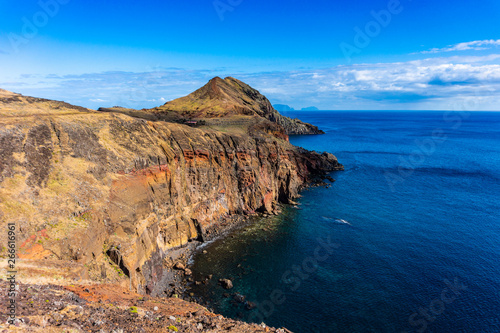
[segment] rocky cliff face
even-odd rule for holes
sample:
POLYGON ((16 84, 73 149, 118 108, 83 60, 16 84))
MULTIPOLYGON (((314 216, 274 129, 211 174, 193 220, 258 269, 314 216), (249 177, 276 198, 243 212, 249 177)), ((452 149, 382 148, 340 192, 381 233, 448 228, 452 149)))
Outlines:
POLYGON ((258 116, 279 124, 283 127, 288 135, 299 134, 323 134, 324 132, 320 130, 315 126, 301 121, 297 119, 292 119, 284 116, 275 110, 267 98, 258 91, 241 81, 231 77, 223 79, 215 77, 204 86, 189 95, 168 102, 162 106, 151 110, 153 113, 174 113, 187 118, 195 118, 199 119, 212 118, 219 118, 239 115, 252 116, 258 116))
POLYGON ((324 132, 317 127, 308 123, 305 123, 298 119, 292 119, 288 117, 282 115, 276 112, 276 113, 270 116, 270 120, 275 122, 282 126, 285 130, 288 135, 298 135, 319 134, 324 134, 324 132))
MULTIPOLYGON (((18 230, 19 257, 24 259, 73 261, 87 265, 82 269, 94 280, 121 283, 142 293, 160 294, 167 274, 165 260, 173 250, 196 240, 205 240, 232 225, 234 217, 255 212, 273 212, 278 202, 287 203, 298 195, 299 190, 311 178, 342 167, 332 154, 319 154, 294 147, 285 140, 269 135, 254 136, 224 133, 160 121, 154 122, 114 113, 98 113, 81 108, 59 114, 57 108, 42 112, 35 110, 46 109, 45 100, 31 102, 31 113, 0 117, 0 213, 2 224, 15 223, 18 230)), ((6 233, 1 233, 0 238, 4 253, 7 242, 6 233)), ((17 101, 2 101, 13 109, 17 101)))

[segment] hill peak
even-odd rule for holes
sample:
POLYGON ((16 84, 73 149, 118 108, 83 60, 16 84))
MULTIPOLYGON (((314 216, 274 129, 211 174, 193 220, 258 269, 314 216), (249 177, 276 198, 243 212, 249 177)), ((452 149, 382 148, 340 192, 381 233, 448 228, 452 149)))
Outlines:
POLYGON ((213 98, 224 98, 231 97, 235 98, 235 103, 239 97, 239 99, 245 99, 245 96, 241 95, 243 88, 245 88, 253 93, 253 95, 260 95, 260 93, 243 82, 232 77, 227 77, 223 79, 217 76, 210 80, 206 85, 197 90, 199 92, 197 97, 203 96, 204 93, 208 93, 208 97, 213 98))
POLYGON ((280 114, 275 110, 268 99, 257 90, 253 88, 249 85, 233 77, 227 77, 223 79, 217 76, 208 81, 205 85, 188 95, 168 102, 163 105, 152 110, 157 113, 174 113, 178 116, 184 118, 206 119, 209 118, 227 118, 233 116, 255 116, 264 118, 272 122, 277 123, 284 128, 287 134, 315 134, 324 133, 315 126, 291 119, 280 114))
POLYGON ((264 116, 275 111, 267 98, 254 89, 241 81, 231 77, 227 77, 223 79, 217 76, 211 79, 207 84, 188 95, 166 103, 156 109, 159 111, 174 111, 179 112, 184 116, 193 118, 212 118, 223 117, 233 115, 255 115, 264 116))

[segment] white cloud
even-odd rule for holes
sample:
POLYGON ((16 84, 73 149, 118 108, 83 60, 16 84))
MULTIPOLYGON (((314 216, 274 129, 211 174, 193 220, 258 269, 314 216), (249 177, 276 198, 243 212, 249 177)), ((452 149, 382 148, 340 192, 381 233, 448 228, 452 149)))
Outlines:
POLYGON ((331 68, 299 73, 278 72, 273 74, 263 73, 262 75, 240 76, 241 79, 267 93, 272 102, 288 104, 296 108, 313 104, 313 100, 317 101, 319 109, 454 109, 458 100, 473 98, 478 101, 477 109, 500 109, 497 98, 500 94, 500 64, 495 62, 500 56, 495 54, 483 57, 466 57, 432 58, 406 62, 366 64, 359 64, 348 66, 339 66, 331 68))
POLYGON ((432 53, 451 52, 456 51, 479 50, 484 50, 494 48, 500 46, 500 39, 496 40, 482 40, 467 42, 460 43, 442 48, 433 48, 429 50, 420 52, 426 54, 432 53))
POLYGON ((321 109, 454 109, 458 103, 470 105, 469 100, 477 101, 475 109, 500 110, 498 99, 500 95, 500 54, 491 54, 484 56, 461 56, 429 58, 404 62, 343 65, 325 69, 294 71, 283 71, 243 74, 223 73, 210 71, 174 70, 165 70, 139 73, 129 72, 109 72, 62 76, 51 76, 31 78, 30 85, 19 85, 13 86, 0 83, 0 87, 29 95, 64 100, 71 103, 93 108, 117 105, 134 108, 146 108, 162 105, 165 101, 186 95, 205 84, 213 76, 233 76, 249 84, 263 93, 274 103, 287 104, 299 108, 314 105, 321 109))

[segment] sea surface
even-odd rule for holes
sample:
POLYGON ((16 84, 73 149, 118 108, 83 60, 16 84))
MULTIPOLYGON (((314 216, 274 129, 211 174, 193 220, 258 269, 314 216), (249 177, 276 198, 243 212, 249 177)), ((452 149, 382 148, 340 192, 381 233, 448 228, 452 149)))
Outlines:
POLYGON ((500 112, 385 112, 289 112, 284 114, 319 126, 327 134, 314 136, 291 136, 290 142, 308 149, 334 153, 345 167, 345 171, 330 174, 336 180, 331 187, 310 188, 302 192, 298 208, 285 207, 281 216, 259 219, 253 224, 205 246, 206 254, 200 253, 194 257, 193 271, 197 281, 212 273, 209 283, 193 286, 194 295, 208 301, 213 310, 226 316, 290 329, 295 332, 500 332, 500 112), (219 278, 233 279, 234 288, 226 291, 216 283, 219 278))

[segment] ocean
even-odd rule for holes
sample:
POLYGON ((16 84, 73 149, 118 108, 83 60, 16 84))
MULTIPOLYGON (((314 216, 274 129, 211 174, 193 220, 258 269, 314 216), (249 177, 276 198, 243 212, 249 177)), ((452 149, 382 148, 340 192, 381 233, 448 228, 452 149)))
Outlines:
POLYGON ((314 187, 303 191, 297 208, 286 206, 280 216, 264 218, 204 247, 207 252, 195 255, 192 270, 197 281, 213 273, 207 284, 193 285, 192 292, 216 312, 233 318, 287 328, 296 332, 500 332, 500 112, 400 112, 322 111, 318 112, 287 112, 283 114, 320 126, 327 134, 314 136, 291 136, 292 144, 312 150, 332 152, 346 168, 330 175, 337 180, 331 187, 314 187), (219 278, 233 279, 234 288, 226 291, 216 284, 219 278))

